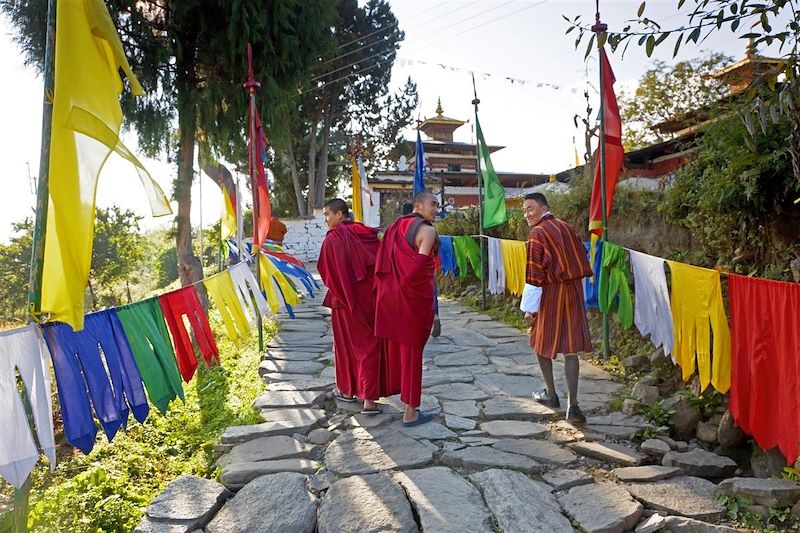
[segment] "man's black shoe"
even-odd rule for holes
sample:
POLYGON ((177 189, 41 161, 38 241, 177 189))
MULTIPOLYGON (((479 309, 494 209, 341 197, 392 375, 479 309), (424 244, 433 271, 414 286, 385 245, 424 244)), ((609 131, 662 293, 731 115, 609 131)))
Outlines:
POLYGON ((542 404, 552 408, 556 408, 560 407, 560 403, 559 399, 557 395, 552 397, 549 396, 546 389, 544 389, 535 392, 531 395, 533 399, 542 404))
POLYGON ((576 425, 582 425, 586 423, 586 418, 580 410, 578 405, 572 405, 568 407, 566 419, 569 423, 576 425))

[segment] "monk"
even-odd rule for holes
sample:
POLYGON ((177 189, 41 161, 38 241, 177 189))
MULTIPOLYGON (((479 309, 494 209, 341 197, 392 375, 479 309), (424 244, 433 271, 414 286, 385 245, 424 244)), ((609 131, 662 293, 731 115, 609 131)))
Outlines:
POLYGON ((561 405, 555 389, 553 374, 553 361, 559 353, 563 353, 568 395, 567 421, 576 424, 583 424, 586 419, 579 409, 577 397, 579 376, 578 352, 590 352, 592 348, 584 305, 583 278, 593 275, 584 246, 574 229, 567 223, 554 217, 550 212, 546 197, 540 193, 529 193, 524 198, 523 206, 525 219, 531 228, 527 244, 526 283, 543 288, 538 313, 528 313, 525 318, 531 326, 531 346, 536 354, 546 388, 533 394, 533 398, 543 404, 556 408, 561 405))
POLYGON ((375 259, 379 243, 376 229, 349 220, 349 209, 344 201, 338 198, 328 201, 323 208, 324 220, 329 229, 321 247, 317 268, 328 290, 323 305, 331 309, 335 353, 336 399, 347 402, 355 402, 357 397, 363 399, 363 414, 375 415, 382 412, 375 402, 381 395, 381 361, 385 343, 374 335, 375 299, 373 286, 374 280, 375 259))
POLYGON ((272 217, 271 220, 269 230, 267 235, 267 239, 278 243, 282 244, 285 236, 288 230, 285 224, 277 217, 272 217))
POLYGON ((434 415, 417 410, 421 402, 422 362, 422 353, 433 326, 435 289, 434 275, 438 238, 433 225, 439 205, 437 197, 429 192, 421 192, 413 197, 413 213, 401 217, 388 227, 378 251, 375 270, 377 295, 376 299, 375 334, 387 340, 387 360, 386 379, 389 391, 400 392, 400 399, 405 405, 402 422, 406 426, 420 425, 431 420, 434 415))

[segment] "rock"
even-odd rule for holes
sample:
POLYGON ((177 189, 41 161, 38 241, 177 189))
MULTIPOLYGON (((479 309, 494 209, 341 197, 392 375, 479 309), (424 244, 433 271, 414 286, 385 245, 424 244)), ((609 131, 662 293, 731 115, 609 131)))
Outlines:
POLYGON ((669 356, 665 355, 663 347, 658 347, 650 356, 650 362, 651 366, 659 366, 663 364, 668 363, 672 364, 671 358, 669 356))
POLYGON ((687 442, 683 441, 676 441, 675 443, 674 450, 678 452, 684 452, 689 451, 689 446, 687 442))
POLYGON ((621 363, 628 372, 634 372, 642 370, 649 368, 650 364, 650 357, 646 355, 635 355, 623 359, 621 363))
POLYGON ((605 442, 577 442, 567 445, 578 454, 608 462, 630 466, 636 466, 640 464, 645 457, 638 453, 635 449, 617 444, 605 442))
POLYGON ((415 439, 421 439, 438 440, 452 438, 458 436, 453 431, 442 425, 436 422, 429 422, 418 426, 404 427, 401 420, 392 426, 399 431, 415 439))
POLYGON ((632 397, 646 405, 650 405, 658 401, 660 395, 658 387, 637 382, 634 386, 631 392, 632 397))
POLYGON ((404 434, 389 428, 379 428, 373 429, 355 428, 336 438, 327 448, 324 461, 327 468, 336 474, 367 474, 385 470, 421 467, 431 463, 433 458, 433 451, 404 434))
POLYGON ((476 427, 476 423, 474 420, 450 414, 444 414, 445 425, 449 428, 455 430, 471 430, 476 427))
POLYGON ((330 487, 321 503, 318 516, 318 533, 396 532, 409 533, 417 533, 418 529, 409 503, 402 488, 384 472, 361 476, 354 476, 336 481, 330 487))
POLYGON ((533 481, 522 473, 506 470, 493 469, 469 475, 473 483, 478 487, 491 511, 497 520, 499 526, 504 532, 555 533, 559 532, 572 533, 573 529, 569 520, 562 514, 560 505, 552 494, 550 487, 541 482, 533 481))
POLYGON ((667 436, 663 435, 657 435, 656 439, 666 443, 670 448, 672 450, 677 450, 677 442, 673 439, 667 436))
POLYGON ((786 459, 777 447, 766 451, 762 450, 758 445, 754 443, 751 459, 751 465, 754 477, 761 478, 781 477, 783 470, 787 463, 786 459))
POLYGON ((640 429, 636 427, 610 425, 585 425, 582 430, 586 433, 595 433, 605 435, 605 436, 617 439, 631 439, 640 429))
POLYGON ((716 525, 697 520, 690 518, 674 516, 667 516, 665 519, 665 527, 664 531, 671 533, 741 533, 741 530, 722 525, 716 525))
POLYGON ((238 463, 233 463, 223 467, 220 477, 221 482, 228 488, 232 490, 238 490, 254 479, 267 474, 273 474, 283 472, 294 472, 304 474, 313 474, 319 467, 318 463, 312 460, 297 458, 275 460, 238 463))
POLYGON ((310 407, 316 405, 322 405, 325 398, 325 393, 321 391, 274 391, 270 390, 263 393, 254 401, 253 408, 257 410, 281 407, 310 407))
POLYGON ((400 473, 394 477, 404 488, 419 518, 422 530, 426 533, 446 533, 466 531, 491 533, 490 514, 478 490, 463 478, 447 467, 434 467, 418 470, 412 470, 400 473))
POLYGON ((534 421, 541 421, 551 419, 557 414, 553 409, 549 408, 530 398, 498 397, 485 401, 483 407, 483 414, 486 419, 514 419, 534 421))
POLYGON ((565 469, 558 469, 545 473, 542 477, 545 482, 552 486, 554 491, 563 491, 571 489, 573 487, 590 484, 594 482, 593 477, 582 470, 565 469))
POLYGON ((434 362, 437 367, 462 367, 468 365, 485 365, 489 362, 487 357, 479 350, 468 350, 468 351, 437 355, 434 359, 434 362))
POLYGON ((638 413, 641 408, 642 404, 640 401, 633 399, 624 399, 622 406, 622 412, 628 415, 634 415, 638 413))
POLYGON ((698 440, 708 443, 717 443, 718 425, 711 422, 704 422, 702 421, 698 423, 696 433, 698 440))
POLYGON ((459 382, 466 383, 471 383, 474 378, 472 373, 461 368, 447 368, 443 370, 427 370, 423 372, 422 383, 422 388, 427 388, 442 384, 459 382))
POLYGON ((679 439, 684 440, 690 439, 694 434, 698 423, 701 419, 701 415, 698 408, 688 403, 685 398, 680 397, 672 408, 675 411, 671 417, 671 426, 675 428, 675 432, 679 439))
POLYGON ((602 482, 593 484, 574 487, 570 489, 568 493, 561 496, 557 499, 566 512, 576 520, 586 533, 622 533, 633 528, 638 522, 643 513, 643 508, 640 503, 632 499, 629 493, 623 488, 613 483, 602 482))
POLYGON ((449 451, 453 451, 465 448, 467 446, 461 443, 450 441, 439 441, 442 450, 446 452, 449 451))
POLYGON ((259 375, 274 373, 297 374, 313 375, 321 371, 324 367, 321 363, 310 361, 292 361, 268 359, 261 361, 258 369, 259 375))
POLYGON ((316 500, 306 487, 306 476, 296 473, 284 472, 260 477, 249 483, 230 500, 223 507, 206 528, 206 533, 264 533, 280 531, 303 533, 314 533, 316 526, 316 500))
POLYGON ((449 466, 471 470, 480 470, 488 467, 518 470, 528 473, 537 473, 541 471, 541 464, 531 459, 521 455, 506 452, 487 446, 473 446, 462 449, 444 453, 441 458, 442 463, 449 466))
POLYGON ((733 475, 737 468, 737 464, 729 458, 721 456, 704 450, 699 448, 685 452, 668 452, 663 458, 661 463, 665 466, 673 466, 681 468, 689 475, 712 479, 729 477, 733 475))
POLYGON ((220 437, 222 443, 228 444, 244 442, 255 439, 268 436, 291 435, 295 433, 307 433, 312 429, 316 428, 325 418, 324 410, 300 410, 308 413, 299 414, 295 420, 290 420, 272 421, 259 424, 240 426, 232 426, 227 428, 220 437))
POLYGON ((333 440, 334 436, 332 432, 326 429, 318 428, 311 431, 308 436, 308 439, 311 444, 321 445, 326 444, 332 440, 333 440))
POLYGON ((327 470, 324 469, 309 477, 309 486, 312 491, 316 491, 318 493, 329 488, 331 484, 335 482, 337 478, 334 474, 327 470))
POLYGON ((659 439, 646 439, 640 446, 640 450, 645 453, 657 457, 661 457, 671 451, 669 444, 659 439))
POLYGON ((447 400, 483 400, 488 398, 486 393, 474 385, 466 383, 451 383, 434 386, 426 390, 427 393, 435 396, 440 399, 447 400))
POLYGON ((487 374, 479 375, 475 377, 475 384, 493 398, 499 396, 514 396, 529 399, 532 392, 542 387, 539 377, 512 375, 508 375, 500 373, 489 373, 487 374))
POLYGON ((791 510, 792 514, 796 517, 800 517, 800 501, 793 506, 791 510))
POLYGON ((145 518, 136 529, 136 533, 147 533, 159 531, 181 531, 188 532, 205 527, 214 515, 223 505, 231 494, 223 485, 212 480, 189 475, 182 475, 170 483, 150 504, 147 509, 145 518))
POLYGON ((635 533, 653 533, 660 530, 664 528, 666 524, 664 517, 658 514, 654 514, 644 520, 637 525, 635 529, 635 533))
POLYGON ((373 415, 364 415, 357 413, 350 418, 350 424, 354 427, 359 427, 372 428, 384 425, 398 418, 398 416, 384 413, 385 414, 373 415))
POLYGON ((736 495, 742 495, 751 498, 753 502, 768 507, 778 507, 783 508, 793 506, 800 498, 800 483, 784 479, 765 479, 736 477, 720 482, 717 487, 718 494, 729 496, 736 495))
POLYGON ((569 450, 551 442, 532 439, 504 439, 493 444, 493 447, 506 452, 527 456, 537 461, 562 466, 570 464, 577 460, 577 456, 569 450))
POLYGON ((275 436, 255 439, 241 444, 235 445, 229 453, 221 457, 217 462, 217 466, 224 466, 234 463, 265 461, 289 458, 309 458, 316 447, 310 444, 304 444, 289 436, 275 436))
POLYGON ((650 508, 700 520, 716 520, 723 516, 724 509, 714 495, 715 485, 709 481, 701 478, 688 476, 679 476, 668 479, 654 482, 640 483, 629 483, 625 486, 635 498, 641 501, 650 508))
POLYGON ((646 482, 657 481, 684 474, 683 470, 677 467, 657 466, 639 466, 635 467, 629 467, 617 468, 613 471, 619 481, 624 482, 646 482))
POLYGON ((446 413, 462 417, 475 417, 480 414, 480 410, 474 400, 465 400, 461 401, 446 401, 442 402, 442 410, 446 413))
POLYGON ((548 429, 541 424, 532 422, 505 420, 493 420, 495 421, 484 422, 479 425, 480 429, 493 437, 539 437, 548 433, 548 429))
POLYGON ((743 432, 736 423, 730 411, 726 410, 721 419, 718 430, 717 437, 718 442, 723 446, 728 447, 734 447, 738 446, 744 441, 745 437, 743 432))

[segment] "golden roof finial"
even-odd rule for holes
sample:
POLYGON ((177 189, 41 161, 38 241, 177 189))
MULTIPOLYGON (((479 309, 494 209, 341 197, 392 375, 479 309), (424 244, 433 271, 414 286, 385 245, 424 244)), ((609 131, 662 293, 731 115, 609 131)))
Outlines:
POLYGON ((443 115, 443 109, 441 103, 441 99, 442 98, 438 97, 437 107, 436 109, 437 117, 442 117, 443 115))
POLYGON ((748 44, 746 48, 746 57, 751 59, 757 57, 757 49, 755 45, 754 44, 754 39, 755 38, 751 37, 748 40, 748 44))

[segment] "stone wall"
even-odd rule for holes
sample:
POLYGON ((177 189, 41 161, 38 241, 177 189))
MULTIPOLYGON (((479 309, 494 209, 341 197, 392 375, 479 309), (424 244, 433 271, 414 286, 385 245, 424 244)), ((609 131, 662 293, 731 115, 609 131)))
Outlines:
POLYGON ((287 252, 303 262, 316 261, 318 258, 321 245, 327 231, 321 209, 314 209, 313 217, 303 218, 289 218, 281 219, 287 228, 287 232, 284 238, 284 244, 287 252))

